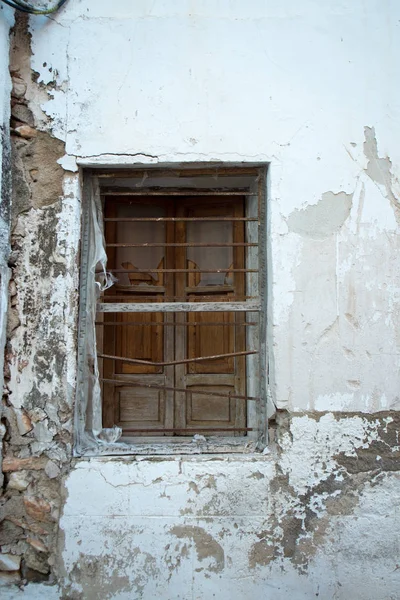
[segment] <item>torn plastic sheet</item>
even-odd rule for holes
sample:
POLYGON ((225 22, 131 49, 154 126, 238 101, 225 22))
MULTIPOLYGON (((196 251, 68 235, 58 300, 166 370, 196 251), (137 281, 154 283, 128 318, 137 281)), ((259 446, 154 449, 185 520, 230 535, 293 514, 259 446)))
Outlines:
POLYGON ((89 450, 93 450, 102 445, 115 442, 122 436, 122 429, 116 426, 108 429, 102 429, 102 403, 96 343, 95 321, 97 301, 102 292, 112 286, 116 280, 114 276, 106 270, 107 257, 105 247, 100 191, 97 178, 88 179, 84 185, 83 215, 82 256, 82 266, 81 277, 82 281, 79 332, 79 369, 76 408, 76 448, 79 453, 89 450))

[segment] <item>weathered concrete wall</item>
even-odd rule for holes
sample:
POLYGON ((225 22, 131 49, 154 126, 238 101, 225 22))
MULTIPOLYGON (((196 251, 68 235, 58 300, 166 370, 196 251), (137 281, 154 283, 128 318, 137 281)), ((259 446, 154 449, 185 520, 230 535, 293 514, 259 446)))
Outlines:
POLYGON ((2 552, 12 555, 26 580, 59 578, 61 598, 183 598, 311 598, 390 600, 398 597, 398 497, 399 315, 399 135, 398 71, 400 6, 372 0, 281 2, 176 1, 97 3, 71 1, 55 17, 31 19, 29 35, 23 18, 16 29, 13 56, 14 218, 6 415, 5 524, 2 552), (76 161, 83 165, 178 163, 184 161, 269 162, 269 365, 271 393, 279 409, 269 454, 240 457, 71 459, 72 409, 75 382, 80 190, 76 161))
POLYGON ((399 450, 393 451, 398 439, 400 420, 388 414, 379 419, 353 415, 343 419, 327 413, 317 418, 302 416, 278 423, 277 443, 266 456, 137 459, 98 459, 77 462, 66 483, 66 498, 59 541, 63 564, 59 573, 65 599, 114 598, 206 599, 215 596, 237 600, 250 598, 307 600, 311 598, 372 600, 395 599, 398 594, 398 544, 399 518, 396 501, 400 491, 399 450))

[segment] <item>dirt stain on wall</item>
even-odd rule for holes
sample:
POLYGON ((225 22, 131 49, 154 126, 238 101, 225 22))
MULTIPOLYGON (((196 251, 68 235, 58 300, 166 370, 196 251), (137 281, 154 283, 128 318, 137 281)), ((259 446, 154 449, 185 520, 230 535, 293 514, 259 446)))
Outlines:
POLYGON ((169 532, 180 539, 188 539, 193 541, 196 549, 198 560, 202 561, 210 557, 214 562, 207 569, 216 573, 223 571, 225 564, 225 557, 223 548, 214 538, 201 527, 197 526, 187 526, 183 525, 173 527, 169 532))

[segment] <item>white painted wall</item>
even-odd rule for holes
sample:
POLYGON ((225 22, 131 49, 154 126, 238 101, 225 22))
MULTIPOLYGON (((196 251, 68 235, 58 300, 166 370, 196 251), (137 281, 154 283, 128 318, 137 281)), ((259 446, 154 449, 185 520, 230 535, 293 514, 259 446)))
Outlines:
POLYGON ((112 6, 104 0, 94 3, 85 0, 69 3, 54 19, 36 18, 32 22, 33 69, 39 73, 39 82, 57 84, 41 107, 53 118, 53 131, 66 142, 67 155, 98 163, 204 161, 270 161, 270 318, 271 382, 276 405, 293 410, 324 410, 373 411, 399 408, 398 373, 397 304, 399 296, 399 266, 391 259, 398 243, 397 169, 400 161, 398 71, 400 6, 397 2, 376 0, 282 2, 192 1, 119 2, 112 6), (374 128, 377 141, 377 156, 390 158, 392 176, 386 184, 367 172, 368 150, 364 150, 365 127, 374 128), (351 194, 350 214, 336 213, 335 195, 327 208, 319 203, 326 192, 351 194), (311 205, 316 209, 308 228, 299 231, 294 222, 311 205))
POLYGON ((325 600, 396 600, 400 579, 397 567, 400 522, 397 507, 400 484, 399 473, 388 473, 372 479, 370 474, 358 476, 355 488, 347 487, 347 475, 337 458, 341 455, 357 460, 357 452, 380 438, 375 424, 369 424, 361 417, 352 417, 341 421, 329 414, 317 421, 304 417, 295 418, 282 443, 282 452, 263 456, 166 458, 160 461, 96 459, 78 462, 66 483, 67 500, 61 522, 60 548, 64 561, 60 576, 69 597, 87 599, 204 600, 215 597, 230 600, 260 599, 265 600, 307 600, 318 597, 325 600))
MULTIPOLYGON (((369 413, 399 409, 399 190, 396 176, 400 162, 399 99, 400 4, 392 0, 284 0, 280 2, 212 0, 99 1, 71 0, 53 18, 31 18, 33 65, 40 83, 51 84, 40 108, 53 119, 51 126, 42 118, 43 125, 66 143, 65 166, 74 170, 75 160, 84 165, 179 163, 187 161, 270 161, 269 334, 271 391, 277 406, 292 411, 337 411, 369 413)), ((268 456, 162 459, 156 461, 115 458, 77 461, 65 481, 65 496, 59 545, 63 559, 58 567, 68 597, 127 599, 251 598, 296 599, 391 600, 398 596, 398 513, 394 501, 399 492, 399 478, 389 464, 379 475, 370 464, 350 475, 344 460, 372 447, 378 470, 385 445, 397 455, 398 448, 383 441, 376 422, 353 415, 339 420, 330 414, 315 418, 297 417, 268 456)), ((71 210, 61 213, 68 259, 73 266, 76 241, 78 196, 72 192, 71 210)), ((31 108, 40 121, 37 96, 31 95, 31 108)), ((69 191, 75 189, 71 174, 69 191)))

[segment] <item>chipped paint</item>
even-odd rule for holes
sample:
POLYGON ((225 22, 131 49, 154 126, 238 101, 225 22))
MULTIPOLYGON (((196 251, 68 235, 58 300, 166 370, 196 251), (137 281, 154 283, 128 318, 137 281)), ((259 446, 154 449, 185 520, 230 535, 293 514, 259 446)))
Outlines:
MULTIPOLYGON (((150 556, 154 574, 141 589, 143 597, 187 598, 195 590, 217 589, 220 576, 234 598, 244 597, 240 581, 246 581, 248 594, 259 594, 271 580, 281 590, 299 590, 299 598, 308 598, 311 591, 334 589, 337 584, 335 569, 342 570, 341 582, 345 590, 351 588, 353 572, 343 573, 340 550, 344 543, 352 553, 351 564, 356 566, 358 538, 353 535, 364 506, 377 501, 370 539, 382 525, 387 536, 383 552, 364 554, 364 566, 371 561, 387 574, 395 568, 398 531, 395 501, 386 503, 385 489, 400 491, 400 478, 394 470, 398 451, 399 421, 390 414, 375 416, 329 414, 289 416, 278 412, 276 443, 268 455, 233 457, 184 457, 131 460, 127 458, 111 461, 104 458, 77 461, 66 481, 67 500, 61 522, 63 532, 60 580, 69 590, 78 589, 83 577, 73 574, 74 565, 82 565, 82 553, 101 558, 113 550, 113 560, 120 568, 119 575, 129 577, 133 590, 145 556, 150 556), (128 543, 134 541, 142 552, 133 558, 127 553, 128 543), (102 498, 92 497, 82 505, 81 497, 89 498, 88 489, 102 489, 102 498), (388 531, 386 518, 393 524, 388 531), (323 565, 331 564, 328 573, 323 565)), ((382 586, 380 578, 369 582, 371 600, 382 586)), ((125 598, 122 592, 114 597, 125 598)), ((385 589, 392 589, 389 581, 385 589)))
POLYGON ((302 236, 310 237, 314 239, 323 239, 339 231, 350 214, 353 194, 348 194, 344 192, 324 192, 319 202, 315 205, 310 205, 306 208, 302 210, 297 209, 288 217, 288 226, 289 230, 302 236))
POLYGON ((170 532, 171 534, 179 539, 187 539, 192 540, 195 546, 198 560, 201 562, 208 558, 212 559, 211 564, 206 568, 210 571, 217 573, 223 571, 225 564, 224 552, 222 547, 204 528, 197 526, 181 526, 177 525, 172 528, 170 532))

